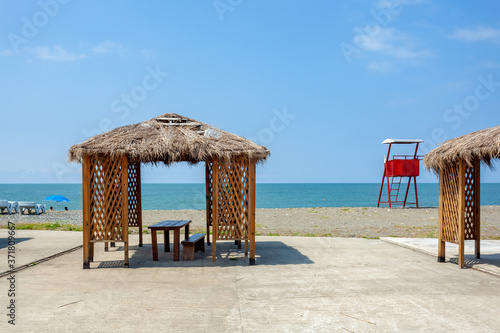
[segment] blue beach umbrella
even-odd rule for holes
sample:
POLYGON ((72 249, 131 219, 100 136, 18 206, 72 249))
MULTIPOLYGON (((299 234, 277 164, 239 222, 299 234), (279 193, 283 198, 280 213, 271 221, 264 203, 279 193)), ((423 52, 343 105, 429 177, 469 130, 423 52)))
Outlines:
POLYGON ((69 202, 70 200, 63 196, 59 195, 53 195, 46 198, 45 197, 45 201, 65 202, 69 202))

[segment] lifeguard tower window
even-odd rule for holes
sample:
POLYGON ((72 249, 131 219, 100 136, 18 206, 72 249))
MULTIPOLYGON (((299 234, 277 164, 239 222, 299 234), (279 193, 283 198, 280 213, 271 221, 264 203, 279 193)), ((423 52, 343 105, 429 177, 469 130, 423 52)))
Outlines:
POLYGON ((387 204, 391 209, 393 205, 402 205, 404 209, 408 205, 414 205, 418 208, 418 200, 417 183, 416 179, 419 175, 419 167, 422 156, 417 155, 419 144, 425 141, 418 139, 411 140, 403 139, 387 139, 382 142, 382 144, 388 144, 388 151, 384 163, 384 170, 378 199, 377 208, 382 204, 387 204), (391 151, 392 145, 412 145, 415 144, 415 149, 413 155, 390 155, 391 151), (413 179, 415 194, 415 202, 407 202, 410 186, 413 179), (401 182, 407 182, 404 197, 404 199, 400 196, 401 182), (387 201, 382 200, 382 193, 385 184, 387 188, 387 201))

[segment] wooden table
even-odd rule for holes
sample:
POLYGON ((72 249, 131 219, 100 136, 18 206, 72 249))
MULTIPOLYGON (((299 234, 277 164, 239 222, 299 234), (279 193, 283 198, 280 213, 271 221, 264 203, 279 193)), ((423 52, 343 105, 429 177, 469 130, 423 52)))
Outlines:
POLYGON ((153 254, 153 260, 158 262, 157 236, 157 230, 164 230, 164 252, 170 252, 169 231, 174 230, 173 254, 173 261, 179 261, 180 235, 180 229, 185 226, 185 239, 189 238, 189 224, 193 221, 189 220, 166 220, 157 223, 148 227, 151 231, 152 244, 153 254))

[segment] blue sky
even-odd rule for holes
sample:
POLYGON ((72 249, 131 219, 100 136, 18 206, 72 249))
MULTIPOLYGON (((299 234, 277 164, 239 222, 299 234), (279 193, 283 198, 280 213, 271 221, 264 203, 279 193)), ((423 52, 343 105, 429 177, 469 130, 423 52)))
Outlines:
MULTIPOLYGON (((168 112, 184 115, 251 139, 269 148, 273 152, 267 163, 258 168, 258 182, 380 182, 387 146, 380 144, 385 138, 422 139, 426 141, 419 153, 425 154, 444 140, 500 124, 500 1, 376 0, 372 1, 282 0, 86 1, 68 0, 4 1, 0 2, 0 99, 2 156, 0 160, 0 183, 81 183, 81 165, 66 162, 68 148, 88 137, 115 127, 140 122, 168 112)), ((143 182, 204 182, 204 168, 181 164, 169 168, 144 166, 143 182)), ((500 174, 485 170, 481 178, 486 182, 499 182, 500 174)), ((422 170, 421 182, 436 182, 435 176, 422 170)))

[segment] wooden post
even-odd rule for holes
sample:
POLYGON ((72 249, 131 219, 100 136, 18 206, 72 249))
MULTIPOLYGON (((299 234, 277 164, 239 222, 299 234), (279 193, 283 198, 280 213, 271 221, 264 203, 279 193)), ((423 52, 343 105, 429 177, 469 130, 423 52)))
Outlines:
POLYGON ((480 162, 479 158, 475 158, 474 163, 474 172, 475 176, 474 181, 475 188, 474 189, 474 209, 475 207, 474 215, 475 237, 475 257, 479 259, 480 257, 480 228, 481 224, 480 219, 480 179, 480 162))
POLYGON ((458 217, 458 227, 459 233, 458 237, 459 253, 459 260, 458 258, 460 268, 464 268, 464 251, 465 229, 465 181, 466 165, 463 159, 459 161, 459 175, 458 173, 459 179, 459 203, 458 208, 459 212, 458 217))
POLYGON ((249 159, 249 164, 248 168, 249 174, 249 193, 248 197, 249 217, 249 224, 250 222, 249 229, 250 252, 250 256, 249 265, 255 265, 255 201, 256 171, 256 167, 254 162, 249 159))
POLYGON ((90 156, 86 155, 85 154, 84 159, 82 166, 82 183, 83 215, 83 269, 90 269, 90 205, 90 181, 91 165, 90 156))
POLYGON ((136 189, 137 211, 137 215, 139 230, 139 247, 143 247, 143 240, 142 219, 142 202, 141 195, 142 197, 141 190, 141 166, 140 162, 137 162, 136 175, 137 175, 136 184, 136 189))
POLYGON ((445 262, 445 250, 444 229, 444 204, 445 200, 444 195, 445 195, 444 186, 445 186, 444 179, 444 175, 446 171, 441 167, 439 173, 439 209, 438 213, 439 219, 439 228, 438 235, 439 238, 438 243, 438 262, 445 262))
POLYGON ((218 205, 219 199, 219 160, 214 160, 212 166, 212 243, 213 241, 212 248, 212 261, 215 262, 216 260, 216 242, 218 235, 219 211, 218 205))
POLYGON ((210 192, 210 188, 213 188, 210 178, 210 168, 209 163, 211 162, 205 162, 205 174, 206 182, 205 180, 206 188, 206 223, 207 245, 210 245, 210 222, 212 215, 212 211, 211 213, 210 208, 212 204, 212 200, 210 192))
POLYGON ((121 159, 121 173, 120 175, 122 203, 121 221, 122 235, 124 243, 124 266, 129 268, 129 257, 128 224, 128 157, 124 154, 121 159))

